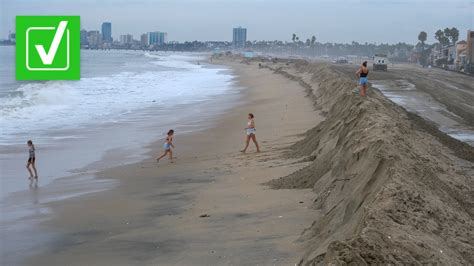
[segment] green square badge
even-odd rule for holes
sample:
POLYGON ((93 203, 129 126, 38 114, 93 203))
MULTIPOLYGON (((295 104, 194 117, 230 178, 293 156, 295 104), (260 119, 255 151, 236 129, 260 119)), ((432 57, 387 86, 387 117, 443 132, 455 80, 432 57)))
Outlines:
POLYGON ((16 16, 16 80, 80 80, 80 16, 16 16))

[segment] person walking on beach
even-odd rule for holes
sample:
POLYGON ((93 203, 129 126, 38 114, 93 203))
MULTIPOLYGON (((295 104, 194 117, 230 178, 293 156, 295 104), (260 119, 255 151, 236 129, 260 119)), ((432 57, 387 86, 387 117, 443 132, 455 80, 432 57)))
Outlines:
POLYGON ((31 180, 36 179, 37 181, 38 177, 37 170, 36 171, 35 162, 35 148, 33 144, 32 140, 28 140, 27 143, 27 144, 29 148, 29 156, 26 167, 27 168, 30 175, 29 179, 31 180), (33 174, 34 171, 34 176, 33 174))
POLYGON ((173 158, 173 153, 171 148, 175 148, 175 147, 172 142, 173 140, 174 130, 172 129, 170 129, 167 134, 166 140, 164 144, 164 148, 165 150, 164 154, 157 158, 157 162, 158 162, 164 157, 167 155, 169 155, 169 157, 170 163, 174 163, 173 158))
POLYGON ((245 153, 249 145, 251 138, 254 143, 257 149, 257 152, 260 152, 259 146, 256 139, 256 132, 254 116, 252 113, 249 113, 248 116, 248 121, 246 129, 245 127, 246 133, 246 145, 244 149, 240 151, 243 153, 245 153))
POLYGON ((367 78, 369 71, 367 67, 367 61, 364 61, 356 73, 356 75, 359 79, 359 95, 363 97, 365 97, 367 92, 368 79, 367 78))

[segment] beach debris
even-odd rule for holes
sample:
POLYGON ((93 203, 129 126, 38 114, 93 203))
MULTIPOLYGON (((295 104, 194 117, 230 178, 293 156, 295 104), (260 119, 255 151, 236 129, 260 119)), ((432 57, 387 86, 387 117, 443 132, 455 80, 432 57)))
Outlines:
POLYGON ((304 203, 304 201, 299 201, 300 204, 304 203))
POLYGON ((208 214, 202 214, 198 217, 202 218, 206 218, 211 216, 208 214))
POLYGON ((283 218, 283 216, 278 216, 278 218, 283 218))

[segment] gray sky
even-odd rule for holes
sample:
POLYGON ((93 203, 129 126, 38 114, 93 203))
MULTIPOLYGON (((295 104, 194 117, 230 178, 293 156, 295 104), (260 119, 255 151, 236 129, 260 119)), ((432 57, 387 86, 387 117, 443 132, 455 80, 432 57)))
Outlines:
POLYGON ((349 0, 345 1, 313 0, 169 0, 104 0, 100 1, 84 0, 75 1, 67 0, 0 0, 0 38, 6 38, 9 29, 14 31, 15 15, 81 15, 81 28, 89 30, 99 30, 103 21, 111 21, 113 36, 116 40, 120 34, 132 33, 137 40, 140 34, 149 31, 167 31, 169 40, 183 41, 190 40, 232 40, 232 27, 239 26, 247 27, 247 40, 290 40, 292 32, 296 33, 303 41, 315 34, 319 42, 347 42, 356 41, 360 42, 395 43, 399 42, 416 43, 418 33, 423 30, 428 33, 428 43, 434 42, 433 34, 438 28, 457 27, 460 31, 460 39, 466 39, 466 29, 474 29, 474 0, 445 0, 441 1, 425 0, 410 1, 392 0, 349 0))

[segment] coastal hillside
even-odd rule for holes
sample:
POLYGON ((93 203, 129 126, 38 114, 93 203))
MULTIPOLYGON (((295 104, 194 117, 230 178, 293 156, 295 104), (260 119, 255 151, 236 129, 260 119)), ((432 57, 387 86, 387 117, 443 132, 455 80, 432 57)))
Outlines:
POLYGON ((341 264, 352 263, 359 265, 370 264, 422 264, 461 265, 474 264, 474 179, 474 150, 471 146, 453 139, 437 130, 435 126, 389 101, 377 90, 369 89, 369 97, 364 99, 352 93, 357 85, 354 80, 324 64, 297 61, 290 64, 281 64, 270 63, 266 65, 277 73, 299 82, 308 90, 308 96, 313 98, 315 106, 325 115, 325 121, 306 132, 305 137, 290 148, 286 156, 293 158, 303 158, 311 162, 308 166, 289 175, 270 181, 268 185, 276 189, 290 189, 313 188, 315 194, 313 206, 320 216, 302 233, 302 238, 307 244, 307 250, 299 265, 341 264))

